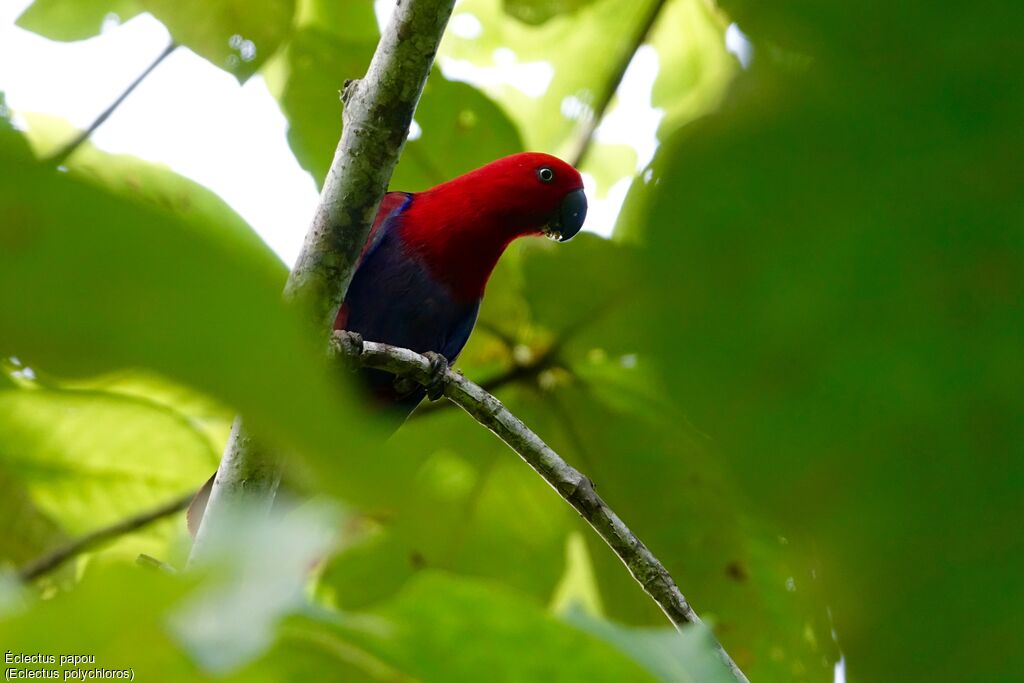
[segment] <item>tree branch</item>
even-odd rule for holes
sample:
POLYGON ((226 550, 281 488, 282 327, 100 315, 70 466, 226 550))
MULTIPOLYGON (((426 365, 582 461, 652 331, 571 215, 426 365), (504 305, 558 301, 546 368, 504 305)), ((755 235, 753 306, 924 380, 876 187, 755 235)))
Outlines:
MULTIPOLYGON (((444 396, 464 410, 496 435, 517 453, 555 489, 592 527, 624 563, 632 575, 678 629, 685 624, 700 624, 701 620, 691 607, 664 566, 599 496, 590 480, 567 463, 497 399, 461 374, 449 369, 444 376, 444 396)), ((364 341, 347 332, 335 332, 331 342, 332 355, 349 359, 362 366, 383 370, 426 386, 434 380, 431 360, 410 350, 379 343, 364 341)), ((747 679, 721 646, 716 642, 718 653, 737 681, 747 683, 747 679)))
POLYGON ((18 571, 19 578, 26 583, 56 569, 71 558, 109 541, 182 511, 187 508, 196 492, 192 492, 184 496, 97 530, 73 540, 46 553, 29 562, 18 571))
POLYGON ((89 126, 62 148, 48 158, 45 163, 54 166, 60 166, 103 124, 135 89, 179 46, 172 40, 157 57, 89 126))
POLYGON ((601 94, 601 99, 593 106, 593 115, 588 119, 578 143, 576 150, 572 157, 572 163, 576 168, 580 167, 588 152, 592 143, 594 135, 614 97, 636 52, 647 40, 668 0, 653 0, 649 10, 637 28, 632 40, 627 43, 621 59, 612 75, 607 88, 601 94))
MULTIPOLYGON (((345 82, 342 97, 344 103, 342 135, 324 183, 319 204, 301 252, 284 288, 285 299, 304 310, 316 334, 328 338, 381 200, 404 145, 412 119, 455 0, 403 0, 397 3, 363 80, 345 82)), ((280 478, 280 465, 275 456, 254 442, 239 418, 236 422, 216 476, 190 558, 190 564, 202 556, 217 520, 230 518, 222 511, 244 502, 269 510, 280 478)))
MULTIPOLYGON (((557 347, 552 347, 535 359, 525 363, 515 363, 507 370, 483 381, 479 385, 481 389, 492 394, 509 384, 535 378, 542 372, 557 365, 557 347)), ((453 405, 452 403, 432 402, 425 402, 418 407, 409 419, 418 419, 453 405)))

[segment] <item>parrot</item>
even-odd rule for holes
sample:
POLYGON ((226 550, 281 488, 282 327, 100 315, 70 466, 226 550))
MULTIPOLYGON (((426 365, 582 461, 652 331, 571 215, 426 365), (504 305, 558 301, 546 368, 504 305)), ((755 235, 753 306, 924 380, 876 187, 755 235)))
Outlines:
MULTIPOLYGON (((362 338, 409 349, 429 356, 439 373, 458 358, 474 327, 487 281, 508 244, 520 236, 544 234, 558 241, 568 241, 579 231, 586 217, 587 204, 579 171, 552 155, 527 152, 508 156, 420 193, 392 192, 385 194, 333 328, 357 334, 362 338)), ((361 372, 372 396, 400 417, 408 416, 429 392, 429 387, 400 388, 388 372, 368 369, 361 372)))
MULTIPOLYGON (((438 381, 464 348, 475 325, 487 282, 507 246, 518 237, 543 235, 563 243, 580 231, 588 210, 581 174, 571 165, 554 156, 533 151, 509 155, 422 192, 389 191, 384 195, 333 327, 372 341, 410 349, 430 357, 438 381)), ((395 381, 395 376, 382 370, 360 369, 361 380, 375 405, 397 417, 400 425, 427 395, 438 399, 442 386, 423 387, 395 381)), ((188 512, 189 529, 194 535, 213 482, 212 477, 197 495, 188 512)))

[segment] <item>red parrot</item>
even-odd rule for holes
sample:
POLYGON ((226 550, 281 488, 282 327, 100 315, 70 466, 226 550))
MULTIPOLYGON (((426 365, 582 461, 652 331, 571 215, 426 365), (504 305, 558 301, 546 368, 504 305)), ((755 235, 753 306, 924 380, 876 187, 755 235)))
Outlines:
MULTIPOLYGON (((581 229, 588 208, 578 170, 555 157, 540 153, 522 153, 508 156, 425 191, 416 193, 390 192, 384 196, 334 326, 368 339, 431 354, 442 364, 455 361, 474 327, 487 280, 507 246, 517 237, 545 234, 559 241, 567 241, 581 229)), ((360 371, 374 397, 403 420, 427 394, 425 387, 397 388, 392 374, 366 368, 360 371)), ((197 527, 213 479, 198 493, 189 510, 189 528, 197 527)))
MULTIPOLYGON (((452 363, 464 347, 475 324, 486 283, 506 247, 518 236, 546 234, 560 241, 568 240, 580 230, 588 208, 580 175, 573 167, 548 154, 522 153, 506 157, 420 193, 389 192, 384 197, 334 327, 357 333, 367 340, 386 343, 422 353, 434 352, 452 363)), ((411 412, 426 394, 426 389, 396 390, 392 374, 376 370, 362 371, 374 395, 404 416, 411 412)))

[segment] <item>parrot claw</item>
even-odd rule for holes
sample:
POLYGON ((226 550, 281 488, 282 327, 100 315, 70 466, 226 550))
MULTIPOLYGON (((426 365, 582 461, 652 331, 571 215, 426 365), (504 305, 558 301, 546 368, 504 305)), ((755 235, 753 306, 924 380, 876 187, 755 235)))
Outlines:
POLYGON ((345 330, 336 330, 333 334, 342 351, 348 356, 354 358, 360 356, 363 351, 363 337, 358 333, 345 330))
POLYGON ((449 366, 448 360, 441 354, 431 351, 422 354, 430 360, 431 367, 430 370, 431 376, 430 381, 424 385, 427 391, 428 400, 435 401, 441 398, 444 394, 445 381, 449 366))

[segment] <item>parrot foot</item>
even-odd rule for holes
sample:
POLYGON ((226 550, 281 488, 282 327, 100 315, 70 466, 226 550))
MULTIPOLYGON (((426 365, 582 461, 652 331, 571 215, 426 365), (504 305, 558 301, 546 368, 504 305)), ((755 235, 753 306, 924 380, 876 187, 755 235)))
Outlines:
POLYGON ((363 352, 363 337, 358 333, 345 330, 335 330, 333 335, 339 346, 346 356, 353 358, 358 358, 363 352))
POLYGON ((448 360, 441 354, 431 351, 422 354, 429 359, 431 364, 430 371, 431 377, 428 383, 424 385, 427 390, 427 396, 429 400, 435 401, 441 398, 444 393, 445 381, 449 366, 448 360))

